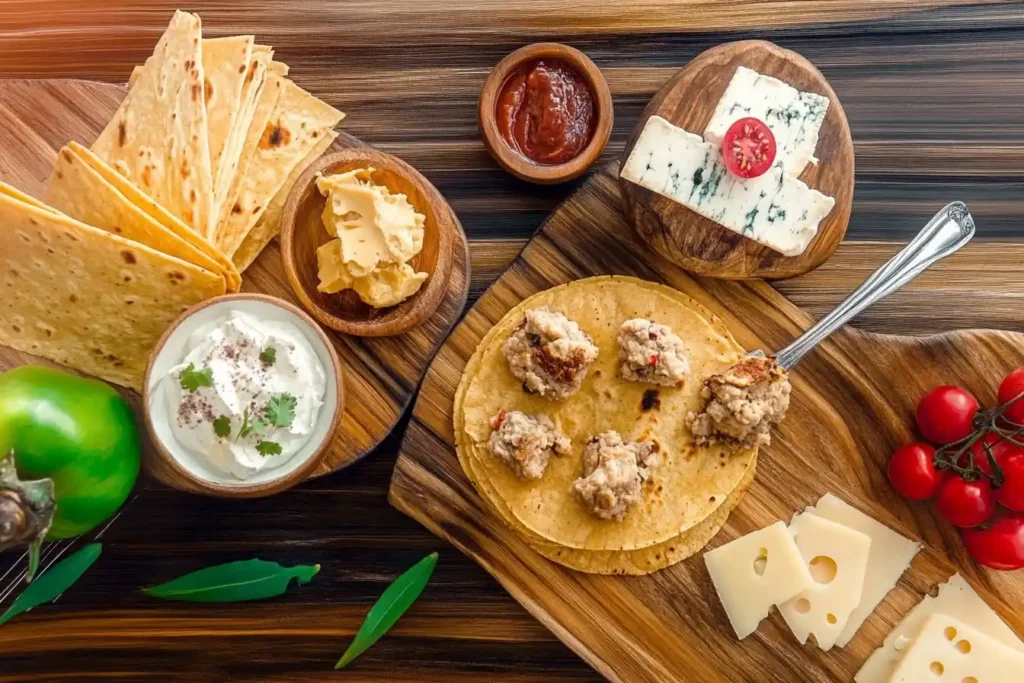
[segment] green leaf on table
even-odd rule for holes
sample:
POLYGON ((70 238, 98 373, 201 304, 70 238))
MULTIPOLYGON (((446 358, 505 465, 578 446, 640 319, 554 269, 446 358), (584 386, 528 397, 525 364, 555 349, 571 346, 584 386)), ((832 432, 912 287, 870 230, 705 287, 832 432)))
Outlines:
POLYGON ((204 368, 200 370, 196 369, 193 363, 190 363, 180 374, 179 378, 180 386, 191 393, 195 393, 200 387, 213 387, 213 375, 212 368, 204 368))
POLYGON ((340 670, 368 649, 387 633, 417 599, 429 581, 437 563, 439 553, 435 552, 425 557, 395 580, 383 593, 370 611, 349 647, 334 668, 340 670))
POLYGON ((216 436, 222 438, 226 438, 230 435, 231 427, 230 418, 225 415, 221 415, 214 420, 212 424, 216 436))
POLYGON ((0 615, 0 626, 16 616, 33 608, 56 599, 76 582, 101 554, 102 544, 94 543, 86 546, 70 556, 57 563, 27 586, 7 611, 0 615))
POLYGON ((258 559, 252 559, 218 565, 201 569, 160 585, 143 589, 146 594, 160 599, 191 602, 237 602, 263 599, 280 595, 285 592, 293 579, 300 584, 306 584, 320 571, 320 565, 300 565, 292 567, 284 567, 277 563, 258 559))
POLYGON ((271 441, 261 441, 256 444, 256 449, 259 454, 265 457, 279 455, 283 452, 282 448, 278 443, 271 441))
POLYGON ((273 427, 282 428, 286 428, 290 427, 295 418, 295 411, 297 404, 297 398, 288 393, 283 393, 271 397, 267 404, 265 413, 268 420, 273 427))

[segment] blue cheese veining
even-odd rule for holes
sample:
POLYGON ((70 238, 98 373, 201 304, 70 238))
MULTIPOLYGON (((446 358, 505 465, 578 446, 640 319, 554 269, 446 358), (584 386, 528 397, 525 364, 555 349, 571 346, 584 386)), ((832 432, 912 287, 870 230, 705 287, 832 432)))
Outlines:
POLYGON ((732 231, 756 241, 787 256, 800 255, 817 233, 818 225, 834 207, 834 199, 814 190, 786 172, 779 162, 760 177, 745 179, 730 174, 724 164, 718 144, 708 142, 656 115, 648 120, 621 172, 621 177, 673 200, 732 231))
POLYGON ((740 118, 753 117, 765 122, 775 138, 777 149, 777 160, 781 161, 787 174, 798 178, 808 163, 818 163, 814 155, 820 130, 829 106, 829 98, 814 93, 802 92, 779 80, 741 66, 736 71, 704 131, 704 140, 720 145, 729 127, 740 118))

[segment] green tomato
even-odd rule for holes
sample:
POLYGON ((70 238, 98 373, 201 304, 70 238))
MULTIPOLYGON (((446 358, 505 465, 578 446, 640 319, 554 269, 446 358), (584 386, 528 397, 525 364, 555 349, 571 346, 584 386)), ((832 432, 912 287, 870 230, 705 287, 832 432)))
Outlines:
POLYGON ((53 480, 56 509, 47 539, 69 538, 89 531, 112 516, 126 500, 137 479, 140 463, 140 439, 132 410, 118 392, 105 383, 42 366, 23 366, 0 374, 0 455, 13 450, 18 477, 23 480, 48 479, 53 480))

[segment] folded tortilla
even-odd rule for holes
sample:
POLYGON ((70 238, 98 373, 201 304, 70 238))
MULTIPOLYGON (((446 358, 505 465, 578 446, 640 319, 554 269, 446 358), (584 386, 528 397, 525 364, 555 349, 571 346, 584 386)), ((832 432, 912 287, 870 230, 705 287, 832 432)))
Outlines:
POLYGON ((683 422, 686 412, 700 407, 701 379, 734 365, 745 353, 722 322, 698 303, 672 288, 629 277, 606 276, 585 279, 538 293, 511 309, 483 339, 467 366, 457 390, 454 417, 457 453, 468 476, 486 498, 488 489, 520 526, 549 544, 586 551, 633 551, 652 547, 694 530, 726 503, 752 465, 757 450, 737 450, 726 446, 698 447, 683 422), (579 391, 562 402, 526 393, 510 371, 500 348, 514 328, 521 323, 525 310, 545 305, 568 316, 591 336, 601 351, 579 391), (661 445, 661 461, 644 487, 644 500, 631 509, 622 522, 598 520, 570 494, 571 483, 583 473, 582 452, 587 439, 611 428, 629 439, 655 441, 661 445), (692 374, 680 387, 660 387, 622 380, 618 373, 618 329, 623 321, 641 316, 669 326, 684 340, 692 374), (541 480, 520 481, 486 446, 491 430, 489 419, 500 410, 548 415, 558 430, 572 439, 572 453, 552 458, 541 480), (657 391, 657 402, 644 401, 646 391, 657 391))
MULTIPOLYGON (((224 253, 233 255, 260 217, 271 199, 282 187, 292 171, 345 115, 341 112, 313 96, 292 82, 284 79, 278 104, 257 136, 252 126, 242 154, 247 157, 240 166, 238 174, 241 181, 230 207, 226 206, 221 210, 221 221, 217 228, 214 244, 224 253)), ((281 80, 275 74, 272 79, 281 80)))
POLYGON ((338 135, 335 131, 329 131, 293 170, 281 188, 273 198, 255 225, 250 231, 231 258, 240 273, 245 271, 268 244, 279 234, 286 201, 299 176, 330 147, 338 135))
POLYGON ((5 294, 0 311, 0 344, 49 359, 113 383, 141 391, 149 353, 170 323, 186 308, 225 292, 224 277, 133 241, 87 225, 62 214, 16 198, 16 193, 6 186, 0 193, 0 272, 5 294))
POLYGON ((134 85, 107 126, 94 143, 92 149, 97 155, 201 235, 207 235, 215 218, 206 108, 200 20, 197 15, 177 11, 134 85))
MULTIPOLYGON (((101 166, 103 162, 79 145, 65 147, 59 152, 46 195, 46 202, 55 209, 83 223, 121 236, 183 260, 225 277, 226 289, 236 291, 239 283, 237 273, 193 244, 192 240, 201 239, 180 222, 178 233, 162 224, 133 203, 128 197, 107 180, 94 166, 101 166)), ((108 176, 117 174, 107 167, 108 176)))
POLYGON ((147 215, 167 231, 191 244, 215 263, 217 267, 212 271, 223 275, 228 292, 238 292, 241 285, 241 276, 230 260, 205 239, 193 231, 179 219, 106 164, 88 149, 72 141, 68 147, 82 162, 106 181, 115 190, 135 207, 147 215))

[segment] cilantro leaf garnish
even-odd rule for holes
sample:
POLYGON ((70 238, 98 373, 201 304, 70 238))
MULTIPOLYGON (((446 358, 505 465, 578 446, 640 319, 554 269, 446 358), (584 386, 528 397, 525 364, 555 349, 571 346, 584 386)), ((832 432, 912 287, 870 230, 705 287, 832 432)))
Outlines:
POLYGON ((256 446, 257 452, 264 456, 280 455, 282 452, 282 448, 278 443, 270 441, 260 441, 256 446))
POLYGON ((216 436, 222 438, 226 438, 230 435, 231 429, 230 417, 223 415, 221 415, 214 420, 212 424, 216 436))
POLYGON ((292 395, 287 393, 283 393, 272 396, 268 402, 265 413, 268 421, 273 427, 282 428, 286 428, 290 427, 295 418, 295 411, 297 404, 297 399, 292 395))
POLYGON ((254 434, 261 436, 265 434, 269 429, 271 425, 264 419, 259 417, 254 417, 251 421, 248 407, 243 411, 243 422, 240 428, 237 439, 246 438, 254 434))
POLYGON ((191 393, 195 393, 200 387, 213 387, 213 376, 212 369, 207 367, 200 370, 196 369, 193 363, 190 363, 187 368, 180 373, 179 381, 181 387, 191 393))
POLYGON ((276 348, 271 346, 262 350, 259 355, 259 359, 264 366, 267 367, 273 366, 276 361, 276 348))

